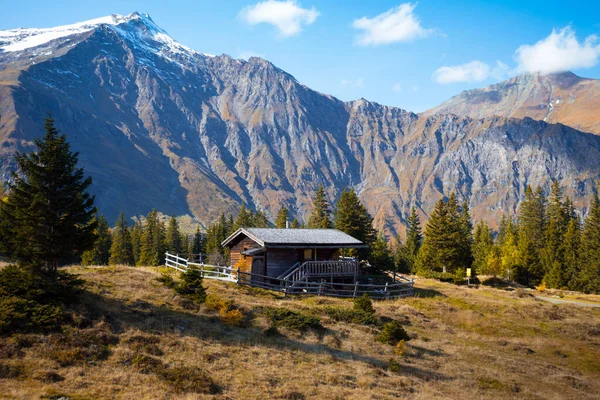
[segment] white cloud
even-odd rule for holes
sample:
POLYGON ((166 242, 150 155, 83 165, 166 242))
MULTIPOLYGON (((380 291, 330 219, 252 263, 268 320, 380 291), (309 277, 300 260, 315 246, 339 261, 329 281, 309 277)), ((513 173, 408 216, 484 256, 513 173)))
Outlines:
POLYGON ((354 80, 342 79, 341 82, 342 87, 364 88, 364 82, 363 78, 358 78, 354 80))
POLYGON ((499 61, 496 62, 496 66, 492 67, 486 63, 476 60, 464 64, 452 66, 442 66, 434 72, 432 79, 438 83, 443 84, 462 82, 481 82, 491 77, 499 80, 505 78, 509 69, 507 65, 499 61))
POLYGON ((356 43, 362 45, 372 45, 387 44, 397 42, 408 42, 417 39, 427 37, 435 31, 431 29, 426 29, 422 27, 419 20, 413 12, 417 4, 404 3, 372 18, 364 17, 357 19, 353 22, 353 27, 364 32, 357 36, 356 43))
POLYGON ((310 10, 303 8, 294 0, 283 1, 267 0, 245 8, 240 13, 241 18, 251 25, 263 23, 274 25, 278 30, 282 37, 286 37, 296 35, 301 31, 303 26, 312 24, 320 14, 313 6, 310 10))
POLYGON ((522 72, 534 72, 549 73, 560 72, 576 68, 587 68, 595 66, 600 61, 600 43, 596 35, 589 35, 581 44, 577 39, 575 33, 571 27, 568 26, 558 31, 554 30, 549 36, 533 45, 523 45, 518 48, 515 53, 515 59, 518 64, 518 70, 522 72))

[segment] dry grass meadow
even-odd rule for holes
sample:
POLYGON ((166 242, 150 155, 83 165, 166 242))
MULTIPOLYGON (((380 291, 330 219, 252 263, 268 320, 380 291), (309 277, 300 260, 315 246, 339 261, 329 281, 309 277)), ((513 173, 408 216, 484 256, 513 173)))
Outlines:
MULTIPOLYGON (((375 341, 376 327, 331 321, 323 311, 325 307, 352 308, 352 301, 319 297, 285 298, 275 293, 212 281, 204 281, 209 293, 233 302, 243 315, 240 326, 226 324, 218 312, 204 305, 199 308, 192 306, 155 280, 160 273, 154 268, 104 267, 70 267, 71 271, 87 281, 82 304, 74 313, 74 328, 52 335, 21 335, 0 339, 0 398, 138 399, 203 398, 232 399, 383 399, 401 398, 422 399, 507 399, 511 398, 544 399, 600 399, 600 309, 570 305, 552 305, 525 294, 485 287, 466 288, 424 279, 417 279, 418 294, 414 298, 375 302, 378 317, 400 321, 412 338, 402 350, 375 341), (284 307, 320 317, 324 329, 316 331, 270 330, 268 320, 257 311, 262 306, 284 307)), ((598 300, 580 295, 584 300, 598 300)))

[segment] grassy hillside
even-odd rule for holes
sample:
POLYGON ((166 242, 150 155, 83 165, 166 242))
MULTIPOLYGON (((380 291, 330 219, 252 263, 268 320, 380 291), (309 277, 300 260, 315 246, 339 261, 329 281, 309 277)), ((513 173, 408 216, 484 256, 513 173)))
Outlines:
POLYGON ((204 305, 199 309, 156 281, 158 270, 149 268, 106 267, 92 268, 71 267, 70 271, 79 275, 87 281, 82 304, 73 312, 75 328, 51 335, 19 335, 0 339, 0 398, 49 398, 65 395, 73 399, 201 398, 239 399, 270 398, 293 399, 384 399, 402 397, 418 399, 447 398, 516 398, 567 399, 600 398, 600 309, 570 305, 553 305, 523 294, 488 288, 465 288, 423 279, 417 281, 418 297, 374 303, 379 318, 400 321, 412 337, 403 350, 374 340, 379 327, 332 321, 325 312, 326 307, 352 308, 352 301, 319 297, 285 298, 278 294, 219 282, 205 281, 209 293, 234 302, 243 315, 240 326, 227 325, 219 313, 204 305), (321 318, 322 329, 300 331, 284 328, 272 329, 261 307, 286 308, 321 318))

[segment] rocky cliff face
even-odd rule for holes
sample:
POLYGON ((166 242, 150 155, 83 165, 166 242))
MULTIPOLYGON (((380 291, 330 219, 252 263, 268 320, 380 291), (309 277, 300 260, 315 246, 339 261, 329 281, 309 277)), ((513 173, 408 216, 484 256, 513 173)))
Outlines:
POLYGON ((559 123, 567 125, 579 130, 600 135, 600 80, 583 78, 569 72, 546 75, 536 74, 521 75, 503 82, 480 89, 465 91, 423 114, 425 116, 432 115, 436 113, 445 114, 451 113, 478 119, 499 116, 522 118, 527 117, 552 123, 559 123))
POLYGON ((208 56, 177 44, 146 15, 134 14, 127 17, 116 16, 72 28, 60 27, 69 34, 28 48, 26 41, 46 32, 0 32, 0 105, 0 176, 7 178, 15 151, 29 149, 33 139, 42 133, 43 119, 49 110, 80 155, 80 161, 94 180, 93 188, 100 210, 113 221, 121 210, 130 215, 145 214, 154 207, 167 214, 192 214, 205 224, 213 221, 221 211, 235 212, 242 201, 273 216, 283 204, 302 220, 311 209, 310 199, 321 182, 333 202, 343 188, 353 185, 374 216, 378 227, 391 234, 402 233, 410 206, 415 204, 423 216, 430 212, 438 199, 454 190, 470 202, 475 217, 495 221, 503 212, 514 212, 527 184, 548 186, 556 178, 581 205, 589 200, 600 172, 600 137, 564 126, 526 118, 522 120, 499 117, 480 119, 450 115, 421 116, 396 108, 383 106, 363 99, 346 103, 308 88, 264 59, 236 60, 228 56, 208 56))

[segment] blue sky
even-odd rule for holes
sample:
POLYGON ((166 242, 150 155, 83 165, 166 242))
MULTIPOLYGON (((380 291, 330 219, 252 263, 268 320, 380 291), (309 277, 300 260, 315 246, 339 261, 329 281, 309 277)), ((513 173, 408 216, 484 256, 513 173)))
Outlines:
POLYGON ((549 72, 568 69, 584 77, 600 78, 600 41, 591 35, 600 35, 600 1, 471 1, 465 0, 404 2, 383 0, 379 1, 255 1, 222 0, 218 1, 121 1, 106 0, 94 2, 27 0, 27 7, 15 7, 13 1, 1 0, 11 6, 0 4, 0 29, 23 27, 48 27, 78 22, 115 13, 126 14, 136 11, 149 13, 153 20, 179 42, 200 51, 212 54, 226 53, 238 58, 256 55, 266 58, 311 88, 347 100, 362 98, 419 112, 434 106, 463 90, 485 86, 525 71, 549 72))

